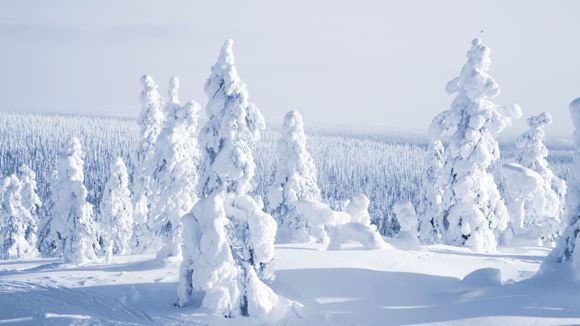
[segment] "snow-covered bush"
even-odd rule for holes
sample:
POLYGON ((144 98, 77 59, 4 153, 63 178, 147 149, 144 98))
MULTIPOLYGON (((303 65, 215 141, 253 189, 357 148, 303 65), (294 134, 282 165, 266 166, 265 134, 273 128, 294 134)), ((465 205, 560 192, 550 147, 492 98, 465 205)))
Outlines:
POLYGON ((214 313, 230 317, 241 315, 263 316, 275 310, 279 303, 287 303, 270 290, 263 281, 272 279, 276 223, 248 193, 251 189, 255 166, 251 146, 260 138, 260 131, 265 128, 264 119, 258 110, 249 100, 249 95, 245 84, 238 75, 232 50, 233 40, 226 40, 216 63, 211 69, 211 74, 205 85, 205 91, 209 99, 206 108, 208 119, 198 137, 202 153, 200 180, 198 188, 199 199, 189 214, 183 217, 183 255, 178 292, 178 305, 182 306, 188 303, 195 292, 204 295, 200 305, 214 313))
POLYGON ((357 194, 345 203, 344 212, 333 211, 328 207, 330 213, 320 214, 321 216, 330 215, 331 223, 327 223, 326 227, 329 239, 329 244, 326 250, 340 250, 343 243, 355 241, 359 243, 368 249, 389 248, 382 238, 375 225, 372 225, 368 209, 370 201, 364 194, 357 194))
POLYGON ((312 235, 308 221, 304 219, 304 215, 296 214, 295 204, 298 200, 315 201, 321 201, 320 191, 317 184, 316 169, 314 162, 306 147, 303 118, 298 111, 290 111, 285 115, 282 126, 282 134, 278 143, 278 161, 274 184, 270 188, 268 196, 268 205, 272 214, 278 222, 277 242, 309 242, 312 235))
POLYGON ((490 49, 482 43, 481 39, 477 38, 472 41, 471 49, 467 53, 467 62, 463 67, 458 77, 449 82, 446 87, 447 94, 457 94, 450 109, 441 113, 434 118, 430 128, 430 134, 435 139, 440 139, 447 144, 442 178, 445 182, 445 190, 442 203, 442 216, 439 220, 443 222, 443 238, 446 243, 456 245, 466 245, 479 252, 494 251, 497 245, 496 236, 500 234, 507 228, 509 220, 508 213, 492 174, 487 171, 490 165, 498 160, 500 153, 498 144, 494 137, 510 125, 513 118, 518 118, 522 115, 519 106, 499 106, 491 101, 501 93, 498 84, 487 72, 491 64, 490 49))
POLYGON ((155 169, 152 165, 157 139, 164 126, 165 118, 163 110, 164 103, 163 99, 159 93, 158 86, 151 76, 143 75, 140 80, 143 88, 140 95, 141 107, 141 111, 138 119, 139 131, 139 141, 136 158, 135 169, 133 175, 133 188, 134 216, 135 226, 133 234, 132 247, 138 252, 155 251, 159 246, 159 242, 149 224, 149 216, 151 205, 151 200, 154 195, 154 190, 151 171, 155 169))
POLYGON ((0 221, 0 259, 30 258, 37 255, 36 240, 37 222, 29 209, 24 204, 22 196, 23 188, 22 184, 15 174, 4 178, 0 189, 2 198, 1 200, 0 221))
POLYGON ((133 207, 129 185, 129 176, 124 161, 120 157, 115 160, 111 166, 111 175, 105 186, 105 189, 100 204, 100 208, 101 236, 106 255, 108 259, 114 254, 123 255, 127 254, 131 252, 130 241, 133 230, 133 207))
POLYGON ((578 235, 580 232, 580 97, 570 103, 569 108, 572 121, 575 128, 573 138, 575 146, 574 161, 573 165, 572 176, 568 183, 568 187, 566 203, 567 226, 562 235, 555 249, 550 254, 551 261, 564 262, 572 261, 576 275, 580 280, 580 250, 575 250, 580 243, 578 235))
POLYGON ((198 103, 191 101, 182 106, 178 99, 178 77, 173 77, 170 82, 169 97, 166 108, 165 126, 158 137, 155 147, 155 152, 150 165, 153 169, 148 172, 152 177, 152 192, 150 200, 149 229, 154 230, 163 241, 163 246, 158 253, 158 257, 162 258, 175 257, 181 258, 181 236, 182 228, 180 220, 182 216, 190 211, 197 200, 196 188, 198 179, 197 170, 199 163, 200 152, 197 143, 197 125, 200 108, 198 103))
POLYGON ((418 222, 418 218, 412 204, 408 201, 398 201, 393 208, 394 214, 400 226, 400 230, 397 238, 396 245, 402 249, 419 249, 418 222))
POLYGON ((76 138, 71 138, 63 145, 63 149, 57 163, 57 168, 51 183, 50 216, 42 230, 41 247, 42 253, 47 256, 63 256, 65 262, 81 263, 95 258, 96 240, 96 233, 92 206, 86 201, 87 195, 87 190, 84 185, 83 160, 83 155, 80 141, 76 138))
POLYGON ((345 202, 344 212, 350 215, 350 222, 360 223, 366 226, 371 226, 371 218, 368 209, 370 204, 370 200, 363 194, 357 194, 345 202))
POLYGON ((444 150, 443 144, 439 140, 435 140, 430 145, 427 152, 428 156, 428 167, 425 175, 422 181, 421 195, 417 212, 419 220, 419 239, 426 244, 432 244, 438 242, 441 238, 441 222, 439 219, 441 216, 441 207, 444 190, 443 185, 443 180, 441 180, 441 171, 444 164, 443 160, 444 150))
POLYGON ((508 210, 510 214, 512 230, 515 235, 527 234, 528 236, 550 240, 559 229, 564 208, 564 199, 566 191, 566 183, 552 172, 546 159, 548 151, 543 142, 545 135, 544 127, 551 122, 551 117, 548 113, 544 112, 527 119, 530 129, 517 138, 516 144, 520 151, 516 159, 519 164, 518 168, 510 164, 504 166, 503 170, 507 193, 508 210), (523 180, 529 178, 529 183, 523 180), (529 170, 524 172, 522 168, 529 170))

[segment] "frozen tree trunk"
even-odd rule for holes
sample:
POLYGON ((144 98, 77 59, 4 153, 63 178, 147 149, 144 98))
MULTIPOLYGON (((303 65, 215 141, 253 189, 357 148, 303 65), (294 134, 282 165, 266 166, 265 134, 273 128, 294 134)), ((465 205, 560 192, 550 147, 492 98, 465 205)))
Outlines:
POLYGON ((559 263, 572 261, 575 272, 577 278, 580 278, 580 250, 575 250, 579 242, 578 240, 580 231, 580 97, 571 102, 569 107, 570 113, 575 129, 573 137, 575 146, 574 161, 572 171, 571 180, 569 181, 566 201, 567 223, 567 227, 563 233, 556 247, 549 256, 551 261, 555 261, 559 263))
POLYGON ((83 155, 80 142, 77 138, 71 138, 64 144, 64 148, 57 162, 57 169, 51 184, 51 204, 50 219, 45 226, 43 244, 44 253, 50 256, 62 256, 67 263, 82 263, 95 258, 95 249, 97 248, 95 226, 92 214, 93 214, 92 206, 86 201, 87 191, 84 185, 83 160, 83 155))
POLYGON ((419 220, 419 238, 423 244, 433 244, 439 242, 441 238, 441 221, 439 219, 441 216, 441 207, 444 190, 441 178, 441 171, 443 167, 444 147, 440 140, 435 140, 430 145, 428 151, 428 167, 422 183, 421 198, 417 212, 419 220))
POLYGON ((140 140, 137 152, 137 160, 133 176, 133 188, 134 220, 135 224, 132 241, 132 246, 135 252, 148 252, 156 250, 159 246, 159 242, 155 236, 154 231, 149 228, 149 213, 151 206, 151 199, 153 195, 152 177, 150 173, 152 169, 150 165, 155 152, 155 146, 157 139, 163 128, 165 118, 163 111, 164 104, 157 85, 151 76, 145 75, 141 77, 143 89, 140 95, 141 107, 141 112, 138 119, 138 123, 140 128, 140 140))
POLYGON ((113 254, 122 255, 131 253, 130 241, 133 230, 133 207, 131 199, 131 193, 129 189, 129 178, 127 169, 121 157, 115 159, 111 166, 111 174, 109 179, 106 184, 100 206, 103 246, 106 252, 106 257, 110 258, 113 254))
POLYGON ((2 195, 0 218, 0 259, 13 259, 28 258, 36 256, 38 252, 36 248, 36 235, 37 225, 36 220, 31 213, 23 204, 22 191, 23 189, 22 184, 14 174, 9 177, 4 178, 1 189, 2 195))
POLYGON ((298 111, 290 111, 285 115, 282 126, 282 134, 278 146, 279 157, 275 180, 269 191, 268 202, 272 215, 276 218, 278 223, 277 242, 283 243, 288 242, 309 242, 313 237, 308 220, 296 213, 295 205, 298 200, 321 201, 320 189, 317 184, 316 169, 314 161, 306 147, 306 137, 304 131, 304 125, 302 117, 298 111))
POLYGON ((199 135, 199 142, 202 149, 202 161, 198 193, 200 198, 190 213, 183 218, 184 228, 183 258, 178 293, 178 304, 182 306, 188 303, 195 294, 202 296, 201 305, 213 313, 229 317, 244 315, 260 317, 270 314, 286 301, 276 295, 263 281, 272 279, 272 264, 274 256, 274 239, 276 231, 276 224, 273 218, 262 211, 262 207, 247 194, 251 187, 255 166, 250 145, 259 139, 261 130, 265 127, 263 118, 257 108, 250 102, 246 86, 240 78, 234 65, 233 40, 226 40, 216 64, 211 68, 211 74, 206 83, 205 90, 209 98, 206 110, 209 119, 199 135))
POLYGON ((443 112, 434 118, 430 128, 431 137, 440 139, 448 144, 445 150, 445 162, 442 172, 442 178, 445 184, 440 221, 442 221, 443 240, 448 244, 469 246, 476 251, 482 252, 495 251, 497 244, 497 238, 508 227, 509 217, 493 177, 488 171, 489 166, 499 159, 499 146, 494 137, 511 124, 511 119, 521 117, 521 109, 517 106, 499 106, 491 101, 500 93, 499 85, 487 72, 491 63, 489 48, 483 45, 481 39, 473 39, 471 48, 467 53, 468 61, 463 67, 458 77, 448 83, 446 89, 449 94, 457 94, 449 110, 443 112))
POLYGON ((196 188, 198 180, 197 171, 200 159, 200 153, 197 142, 197 125, 200 108, 199 104, 193 101, 188 102, 184 106, 180 105, 178 98, 178 79, 174 76, 170 83, 169 100, 166 106, 166 113, 165 126, 158 138, 154 157, 152 157, 154 170, 149 171, 153 178, 153 185, 155 189, 150 212, 149 228, 153 230, 161 237, 163 245, 157 254, 159 258, 165 259, 172 257, 181 258, 181 238, 182 228, 180 218, 190 211, 197 200, 196 188))

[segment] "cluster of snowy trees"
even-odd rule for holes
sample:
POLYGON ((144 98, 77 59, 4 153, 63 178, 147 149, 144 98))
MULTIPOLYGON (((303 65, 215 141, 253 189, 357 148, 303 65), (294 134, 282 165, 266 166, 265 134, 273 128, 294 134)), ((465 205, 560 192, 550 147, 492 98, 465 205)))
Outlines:
MULTIPOLYGON (((39 254, 48 257, 62 257, 65 262, 76 264, 94 261, 99 255, 109 262, 115 254, 150 253, 166 261, 178 261, 180 271, 177 305, 186 306, 195 296, 204 308, 227 317, 281 314, 300 305, 277 295, 268 285, 274 278, 274 243, 309 242, 325 243, 327 250, 338 250, 348 242, 357 242, 368 248, 389 248, 380 234, 398 227, 398 245, 408 249, 418 248, 419 244, 448 243, 486 252, 520 238, 532 239, 546 243, 561 238, 552 256, 557 262, 573 261, 579 227, 580 177, 574 174, 567 194, 567 184, 552 171, 547 161, 548 151, 544 144, 545 126, 552 121, 548 112, 528 118, 529 130, 516 139, 517 152, 514 159, 501 165, 500 186, 491 169, 500 160, 500 148, 496 137, 522 114, 518 105, 499 105, 493 102, 500 92, 498 84, 488 73, 491 64, 490 49, 477 37, 467 53, 467 61, 456 78, 447 84, 446 91, 456 96, 449 109, 434 117, 429 132, 431 142, 425 152, 426 172, 413 202, 406 199, 393 205, 393 218, 389 223, 379 223, 370 216, 372 202, 366 195, 357 192, 327 193, 321 190, 318 170, 308 145, 302 115, 291 110, 283 118, 275 151, 256 159, 256 149, 266 127, 263 116, 250 99, 248 89, 236 70, 232 40, 226 40, 204 88, 208 99, 205 124, 198 131, 198 119, 202 107, 195 101, 180 103, 178 77, 170 78, 167 96, 162 96, 154 79, 147 75, 142 76, 137 141, 123 143, 118 157, 110 157, 108 168, 97 168, 109 178, 96 185, 85 178, 87 168, 81 138, 70 137, 63 141, 44 190, 39 191, 35 172, 25 164, 17 172, 3 179, 0 189, 0 258, 7 259, 32 257, 39 254), (257 177, 257 161, 264 160, 274 161, 270 176, 264 171, 257 177), (564 221, 568 226, 560 237, 564 221)), ((569 106, 575 126, 576 156, 580 156, 580 101, 575 101, 569 106)), ((388 180, 391 187, 372 190, 392 195, 404 186, 397 180, 388 180)), ((364 184, 369 180, 365 167, 348 178, 364 184)), ((324 166, 323 171, 335 178, 342 173, 334 167, 324 166)), ((403 149, 411 161, 416 152, 403 149)), ((420 180, 406 179, 411 184, 420 180)))
POLYGON ((566 183, 552 172, 546 159, 548 152, 543 142, 545 135, 544 127, 551 122, 551 116, 545 112, 528 119, 529 129, 516 140, 518 151, 515 161, 502 164, 501 175, 506 186, 502 194, 489 168, 500 159, 500 150, 496 137, 516 119, 522 117, 521 109, 516 105, 497 105, 492 100, 501 93, 498 84, 488 73, 491 63, 490 50, 479 37, 472 41, 471 49, 467 53, 467 60, 458 77, 448 83, 445 90, 450 94, 457 94, 450 108, 435 117, 430 127, 429 134, 433 141, 429 149, 429 166, 423 182, 422 201, 418 207, 418 236, 422 243, 430 244, 440 242, 455 245, 464 245, 481 252, 494 251, 498 245, 506 244, 516 237, 523 237, 548 242, 557 238, 564 210, 566 183))

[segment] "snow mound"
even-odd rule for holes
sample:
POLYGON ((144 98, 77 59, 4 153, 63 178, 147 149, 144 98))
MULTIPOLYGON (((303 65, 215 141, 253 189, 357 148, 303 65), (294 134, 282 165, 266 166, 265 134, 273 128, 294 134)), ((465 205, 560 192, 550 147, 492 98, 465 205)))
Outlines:
POLYGON ((501 271, 496 268, 482 268, 474 271, 468 274, 463 278, 462 283, 466 285, 482 287, 487 286, 502 286, 501 271))

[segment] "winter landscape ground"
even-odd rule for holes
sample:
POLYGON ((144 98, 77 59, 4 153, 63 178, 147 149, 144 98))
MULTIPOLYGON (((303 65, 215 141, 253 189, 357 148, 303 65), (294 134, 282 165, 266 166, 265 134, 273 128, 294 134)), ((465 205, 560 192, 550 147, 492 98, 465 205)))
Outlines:
MULTIPOLYGON (((334 127, 313 123, 294 108, 268 122, 263 113, 281 112, 254 104, 253 78, 244 79, 247 66, 258 72, 272 68, 257 55, 237 57, 237 43, 227 37, 207 68, 201 103, 181 98, 190 91, 175 75, 162 84, 151 74, 135 75, 135 104, 141 110, 134 117, 103 117, 84 111, 86 115, 34 113, 6 110, 0 100, 0 324, 30 325, 580 325, 580 284, 580 102, 580 97, 562 107, 530 112, 502 96, 492 65, 492 52, 483 30, 465 44, 464 55, 441 92, 448 96, 448 105, 415 129, 334 127), (563 125, 561 111, 567 109, 571 136, 551 133, 563 125)), ((375 81, 381 93, 352 84, 352 92, 370 97, 393 96, 405 82, 394 84, 365 57, 360 67, 378 76, 341 74, 342 83, 375 81)), ((352 117, 379 102, 351 107, 335 99, 352 96, 322 84, 316 96, 334 100, 328 106, 352 117)), ((328 52, 318 61, 301 61, 289 54, 296 67, 311 64, 330 86, 334 70, 324 68, 342 53, 328 52)), ((126 32, 149 43, 180 39, 166 34, 177 25, 147 25, 147 33, 126 32)), ((0 32, 29 33, 0 12, 0 32)), ((87 107, 117 101, 107 97, 105 84, 91 81, 86 84, 103 88, 87 107)), ((293 76, 269 78, 271 97, 293 76)), ((425 75, 438 75, 442 71, 421 68, 405 72, 420 81, 425 75)), ((117 67, 119 76, 130 61, 138 61, 156 51, 144 51, 117 67)), ((223 10, 201 30, 220 29, 223 10)), ((368 26, 349 14, 340 27, 368 26)), ((43 35, 54 37, 72 32, 61 25, 43 35)), ((416 119, 389 103, 382 110, 416 119)), ((427 58, 436 52, 426 39, 421 54, 427 58)), ((115 35, 88 27, 79 34, 115 35)), ((209 42, 198 41, 199 58, 205 55, 209 42)), ((161 47, 176 58, 189 53, 161 47)), ((66 88, 72 99, 83 83, 66 88)), ((377 41, 369 53, 381 52, 384 45, 377 41)), ((412 92, 409 101, 431 93, 412 92)), ((115 37, 113 48, 126 43, 115 37)), ((91 71, 97 60, 81 69, 91 71)), ((268 37, 257 37, 270 47, 268 37)))
MULTIPOLYGON (((578 310, 577 286, 572 286, 563 279, 548 276, 532 277, 550 249, 530 246, 506 249, 494 254, 478 254, 459 248, 441 245, 429 246, 417 251, 390 249, 364 250, 355 244, 342 251, 324 251, 322 246, 310 244, 277 245, 276 280, 272 286, 278 293, 306 305, 300 314, 281 323, 289 325, 341 325, 450 324, 467 325, 480 324, 537 325, 580 324, 580 314, 578 310)), ((22 325, 46 324, 51 325, 73 324, 118 325, 228 325, 261 324, 253 320, 227 319, 209 316, 207 311, 191 307, 178 309, 174 305, 178 274, 176 266, 162 266, 151 256, 115 257, 111 263, 99 263, 79 267, 59 264, 54 260, 40 259, 24 261, 12 261, 1 264, 1 322, 22 325)))

